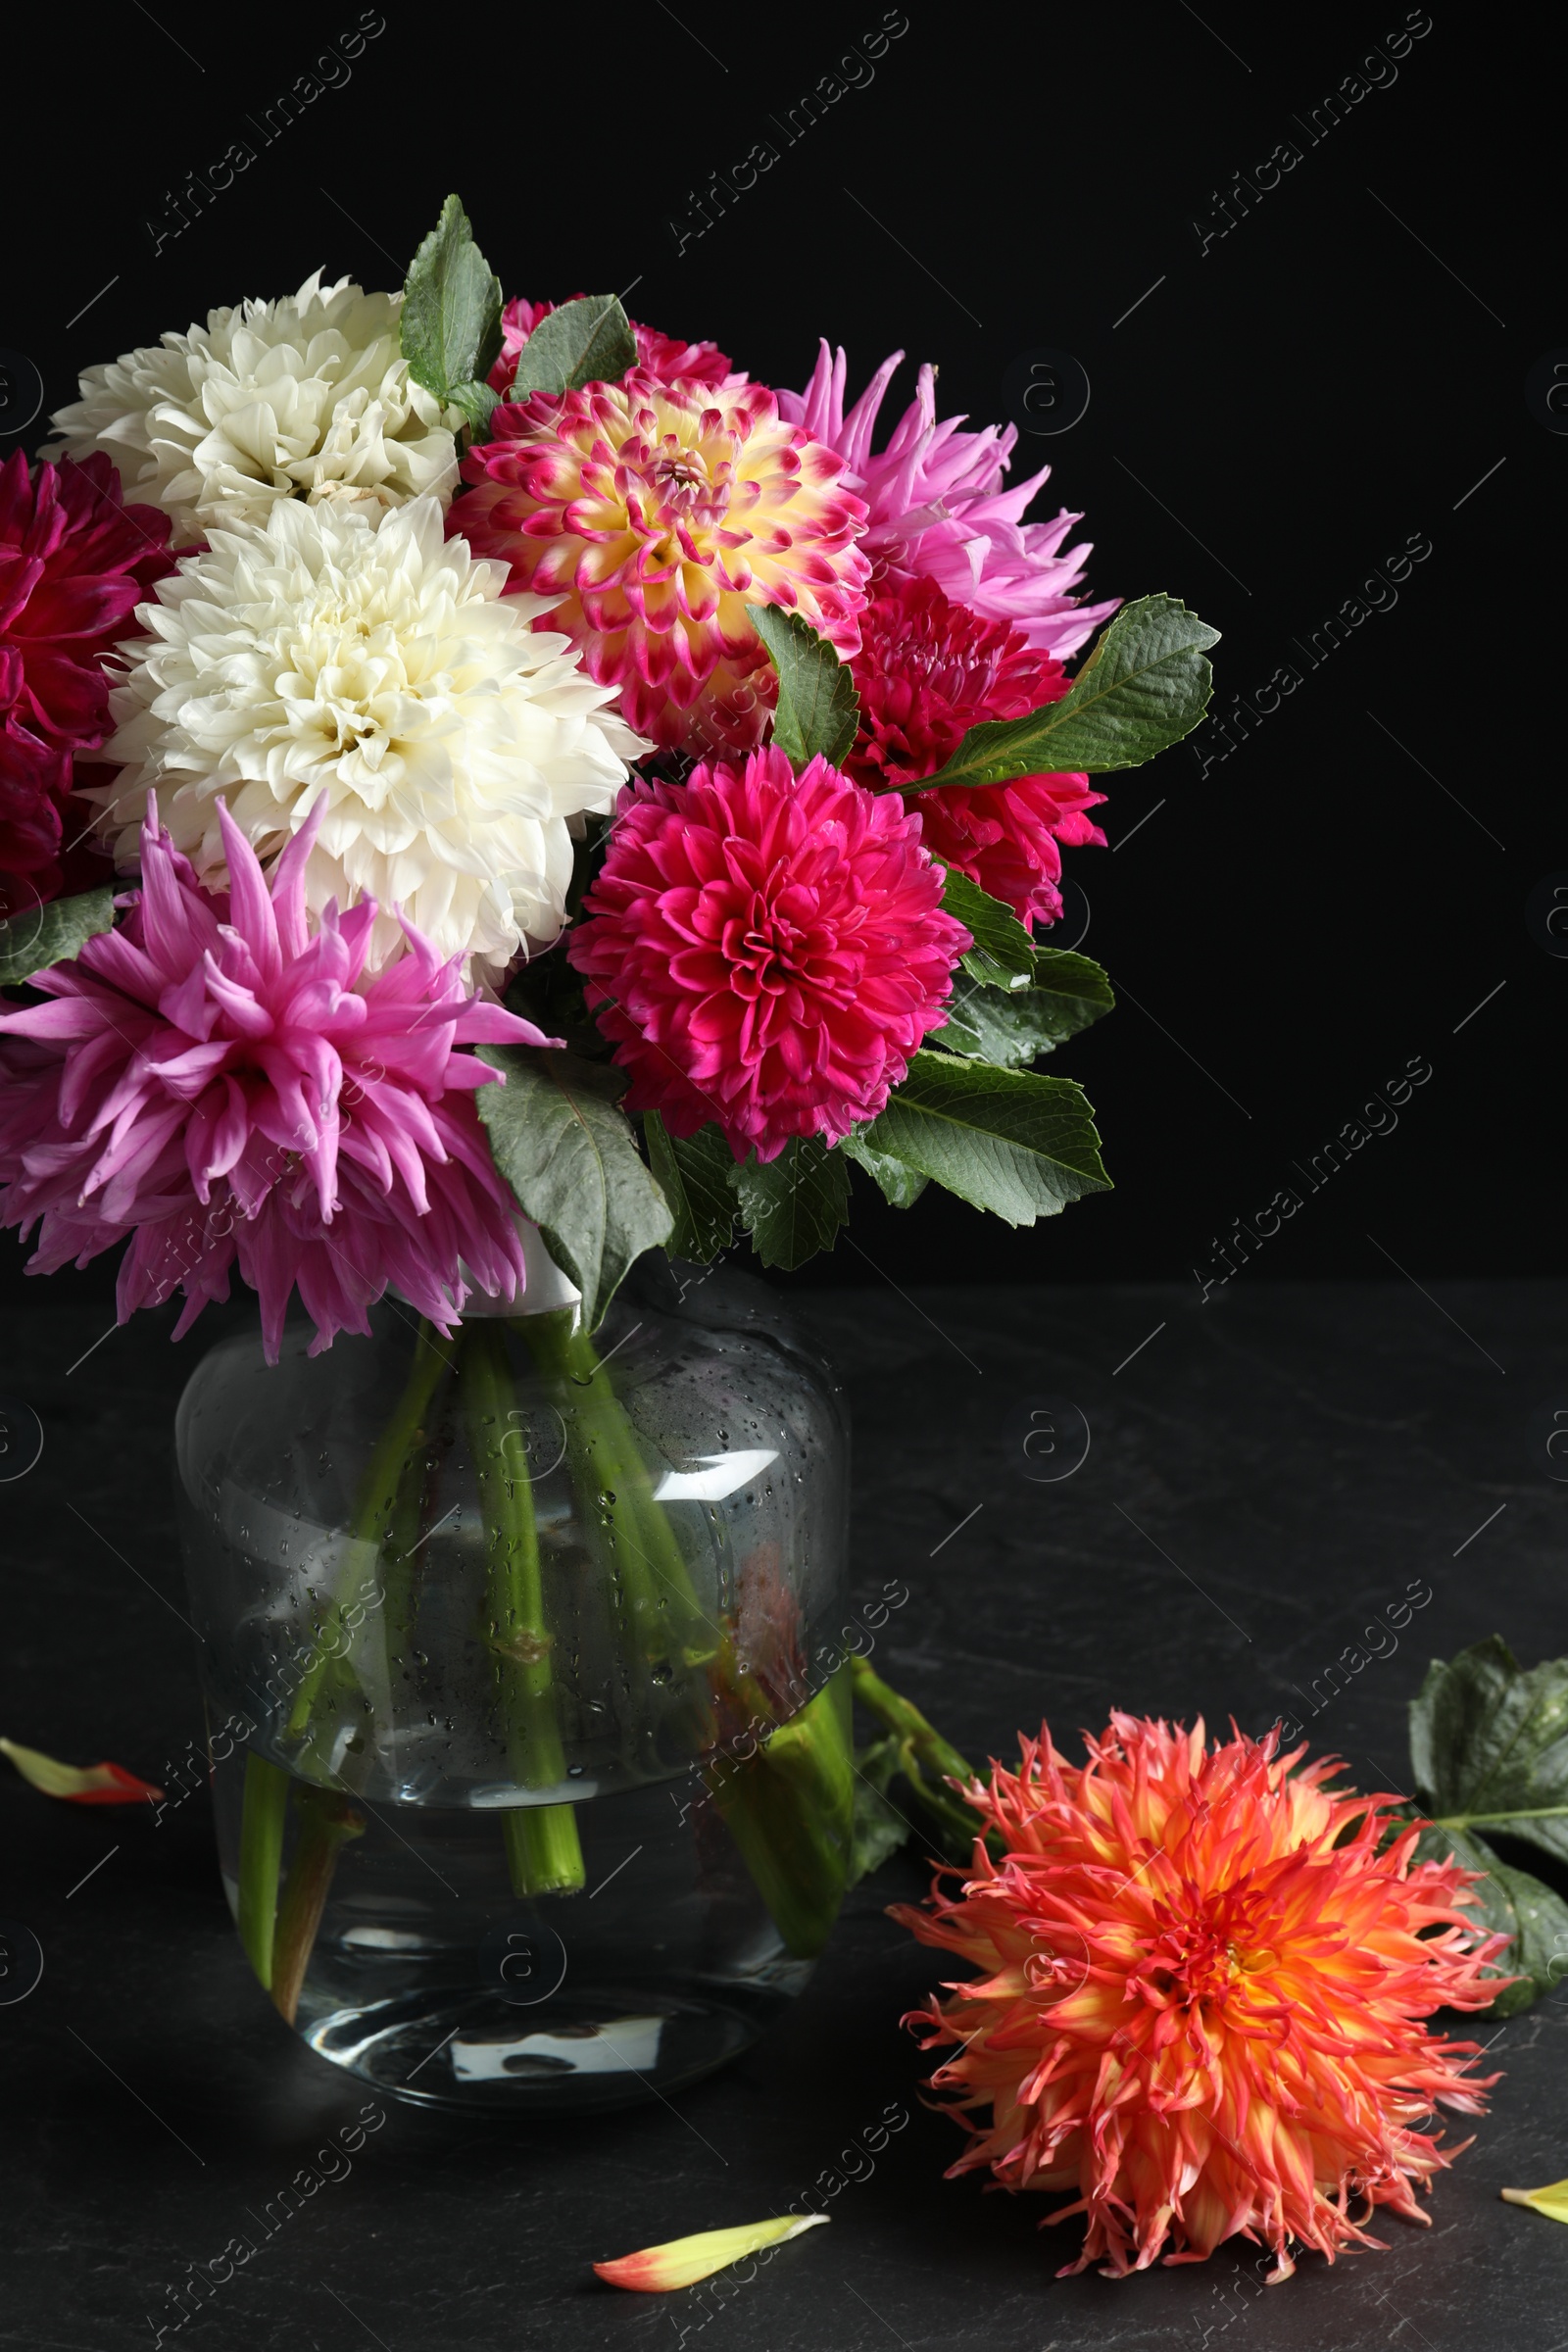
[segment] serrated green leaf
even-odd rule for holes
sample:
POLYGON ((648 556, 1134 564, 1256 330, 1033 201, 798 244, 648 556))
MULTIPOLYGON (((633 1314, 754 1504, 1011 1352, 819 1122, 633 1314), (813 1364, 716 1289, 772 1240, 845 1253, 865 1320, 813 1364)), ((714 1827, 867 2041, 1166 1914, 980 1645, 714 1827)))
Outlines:
POLYGON ((1410 1744, 1416 1784, 1423 1805, 1438 1819, 1459 1829, 1496 1828, 1563 1861, 1568 1861, 1568 1659, 1549 1660, 1528 1671, 1521 1669, 1502 1637, 1494 1634, 1446 1663, 1434 1661, 1410 1712, 1410 1744))
POLYGON ((852 1886, 880 1867, 912 1835, 912 1826, 886 1794, 894 1774, 901 1769, 900 1742, 889 1735, 857 1753, 851 1861, 847 1884, 852 1886))
POLYGON ((718 1128, 708 1124, 692 1138, 672 1137, 656 1111, 643 1113, 644 1132, 653 1170, 673 1216, 673 1227, 666 1247, 671 1256, 700 1264, 710 1264, 733 1240, 735 1201, 728 1177, 736 1162, 718 1128))
POLYGON ((778 695, 771 735, 799 771, 818 755, 837 766, 855 743, 860 709, 851 673, 832 646, 798 615, 777 607, 752 605, 747 608, 778 674, 778 695))
POLYGON ((584 1326, 590 1333, 598 1326, 626 1271, 644 1251, 669 1240, 672 1213, 637 1150, 631 1127, 616 1103, 626 1078, 614 1067, 590 1063, 563 1050, 497 1046, 477 1049, 480 1058, 506 1075, 507 1085, 480 1087, 475 1098, 498 1167, 525 1214, 539 1226, 551 1253, 582 1291, 584 1326))
POLYGON ((857 1129, 838 1147, 839 1151, 864 1169, 874 1180, 891 1205, 902 1208, 910 1207, 924 1191, 929 1181, 926 1176, 895 1159, 887 1152, 876 1150, 867 1142, 865 1129, 857 1129))
POLYGON ((954 756, 932 776, 894 788, 907 792, 943 787, 972 788, 1003 782, 1020 775, 1070 771, 1104 772, 1140 765, 1186 735, 1200 720, 1212 691, 1212 673, 1204 653, 1220 636, 1174 598, 1157 594, 1127 607, 1109 622, 1064 699, 1016 719, 983 722, 967 731, 954 756))
POLYGON ((468 418, 475 440, 487 437, 489 423, 494 411, 499 404, 499 397, 486 382, 470 381, 451 386, 447 395, 447 404, 457 408, 468 418))
POLYGON ((0 986, 18 986, 51 965, 74 958, 89 938, 113 929, 115 886, 107 886, 21 912, 0 924, 0 986))
POLYGON ((980 985, 1007 991, 1024 990, 1034 980, 1035 952, 1031 937, 1009 906, 992 897, 956 867, 946 871, 942 901, 943 908, 969 929, 974 945, 961 958, 962 968, 980 985))
POLYGON ((1432 1826, 1423 1831, 1415 1848, 1418 1860, 1457 1860, 1464 1868, 1483 1874, 1472 1891, 1474 1902, 1466 1907, 1480 1932, 1507 1934, 1511 1947, 1491 1964, 1495 1975, 1520 1979, 1499 1992, 1489 2014, 1501 2019, 1518 2013, 1557 1986, 1568 1973, 1568 1903, 1532 1874, 1503 1863, 1490 1843, 1477 1834, 1432 1826))
POLYGON ((1029 1225, 1088 1193, 1109 1189, 1089 1103, 1074 1081, 1016 1070, 1005 1070, 924 1050, 913 1055, 907 1075, 865 1135, 870 1147, 927 1175, 974 1206, 994 1212, 1012 1225, 1029 1225))
POLYGON ((618 382, 637 362, 636 344, 626 315, 616 295, 585 296, 562 305, 538 321, 521 348, 510 397, 517 401, 534 391, 559 393, 594 382, 618 382))
POLYGON ((744 1165, 731 1165, 729 1180, 740 1205, 740 1214, 763 1265, 789 1269, 799 1266, 820 1250, 832 1249, 839 1228, 847 1223, 850 1188, 848 1169, 839 1153, 828 1150, 815 1137, 794 1137, 776 1158, 763 1164, 753 1155, 744 1165))
POLYGON ((458 196, 448 195, 435 229, 421 243, 406 278, 400 327, 401 350, 414 379, 447 405, 458 387, 468 387, 487 374, 501 349, 502 287, 473 241, 471 226, 458 196))
POLYGON ((1107 976, 1094 960, 1068 951, 1040 950, 1035 956, 1036 985, 1010 995, 967 983, 949 1005, 946 1025, 930 1033, 930 1043, 939 1049, 1004 1067, 1024 1066, 1092 1024, 1115 1005, 1107 976))

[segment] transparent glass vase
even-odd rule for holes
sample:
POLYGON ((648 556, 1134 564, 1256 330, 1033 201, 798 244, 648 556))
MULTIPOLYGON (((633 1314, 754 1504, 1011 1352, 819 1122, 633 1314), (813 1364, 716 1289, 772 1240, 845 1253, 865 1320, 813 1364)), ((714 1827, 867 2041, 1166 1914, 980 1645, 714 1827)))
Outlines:
POLYGON ((591 2110, 675 2089, 744 2049, 802 1988, 830 1931, 846 1882, 853 1812, 847 1672, 835 1642, 845 1593, 848 1439, 840 1391, 759 1282, 645 1259, 591 1341, 549 1261, 529 1287, 529 1313, 470 1313, 449 1341, 390 1298, 372 1311, 373 1333, 308 1356, 309 1326, 289 1330, 278 1366, 265 1365, 259 1340, 229 1340, 204 1358, 184 1393, 176 1422, 182 1544, 201 1658, 220 1864, 240 1936, 260 1983, 317 2052, 405 2099, 515 2110, 591 2110))

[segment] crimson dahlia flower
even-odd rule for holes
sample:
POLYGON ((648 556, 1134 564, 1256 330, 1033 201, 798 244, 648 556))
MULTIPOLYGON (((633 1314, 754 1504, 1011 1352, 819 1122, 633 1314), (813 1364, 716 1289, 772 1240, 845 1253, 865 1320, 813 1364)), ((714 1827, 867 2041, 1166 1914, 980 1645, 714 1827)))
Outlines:
POLYGON ((940 907, 943 879, 896 796, 870 796, 817 757, 797 779, 784 751, 771 744, 739 766, 701 764, 683 787, 642 780, 623 794, 605 862, 566 944, 569 960, 585 977, 597 1020, 629 1074, 628 1107, 658 1110, 673 1134, 689 1137, 710 1120, 721 1127, 736 1158, 775 1159, 792 1137, 813 1135, 832 1145, 881 1110, 926 1032, 944 1023, 953 968, 971 935, 940 907))
POLYGON ((500 1075, 458 1048, 480 1042, 551 1043, 535 1027, 465 992, 457 956, 446 961, 409 925, 407 954, 371 976, 365 969, 377 902, 367 898, 342 916, 330 906, 313 934, 305 916, 305 871, 325 800, 281 855, 270 891, 253 849, 220 804, 229 892, 211 896, 158 823, 152 797, 141 842, 141 883, 122 927, 88 940, 78 957, 33 976, 49 1002, 0 1015, 0 1223, 42 1228, 30 1273, 85 1262, 130 1235, 119 1278, 120 1320, 183 1289, 180 1337, 210 1299, 227 1298, 232 1263, 260 1295, 264 1345, 275 1361, 292 1289, 317 1322, 316 1353, 340 1330, 368 1331, 366 1308, 393 1283, 418 1311, 449 1331, 466 1295, 466 1282, 511 1298, 523 1284, 523 1260, 510 1196, 497 1173, 470 1096, 500 1075))
POLYGON ((1494 2078, 1472 2075, 1479 2044, 1434 2037, 1424 2023, 1438 2009, 1482 2010, 1508 1981, 1486 1972, 1507 1937, 1484 1936, 1467 1910, 1476 1877, 1455 1864, 1415 1861, 1420 1826, 1390 1819, 1397 1799, 1326 1790, 1343 1768, 1333 1757, 1294 1770, 1305 1749, 1278 1755, 1278 1734, 1205 1746, 1204 1732, 1116 1713, 1076 1769, 1042 1737, 1021 1740, 1022 1765, 965 1792, 1004 1849, 995 1864, 980 1841, 959 1897, 893 1911, 921 1940, 956 1954, 980 1973, 909 2019, 931 2047, 957 2045, 931 2080, 968 2122, 972 2144, 952 2172, 988 2171, 1006 2188, 1069 2192, 1051 2222, 1087 2216, 1084 2249, 1062 2276, 1101 2262, 1107 2275, 1203 2259, 1236 2232, 1273 2249, 1271 2283, 1291 2276, 1293 2245, 1333 2257, 1348 2244, 1377 2245, 1364 2227, 1377 2205, 1424 2223, 1414 2192, 1452 2160, 1427 2129, 1436 2104, 1477 2114, 1494 2078))
POLYGON ((0 465, 0 914, 52 898, 62 886, 63 819, 76 754, 97 748, 108 731, 109 681, 100 659, 131 630, 133 610, 174 566, 168 550, 169 517, 151 506, 124 506, 120 478, 107 455, 30 468, 20 451, 0 465))
MULTIPOLYGON (((1029 647, 1020 631, 952 603, 932 580, 890 583, 868 606, 861 619, 861 650, 852 667, 860 702, 860 726, 845 771, 873 790, 916 780, 941 768, 971 725, 1019 716, 1064 697, 1070 684, 1058 661, 1029 647)), ((924 841, 936 856, 1009 906, 1027 926, 1055 921, 1061 912, 1059 844, 1104 846, 1104 836, 1086 811, 1103 801, 1083 773, 1032 774, 984 789, 948 788, 906 797, 906 805, 921 814, 924 841)))

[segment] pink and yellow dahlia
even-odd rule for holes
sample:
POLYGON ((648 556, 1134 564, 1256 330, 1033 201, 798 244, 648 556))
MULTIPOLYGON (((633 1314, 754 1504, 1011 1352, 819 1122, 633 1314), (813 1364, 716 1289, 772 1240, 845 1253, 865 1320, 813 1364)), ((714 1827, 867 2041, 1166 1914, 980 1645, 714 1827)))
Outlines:
POLYGON ((551 1043, 534 1027, 463 988, 460 957, 445 960, 409 925, 407 954, 374 975, 366 970, 376 901, 307 925, 305 873, 325 799, 281 854, 270 892, 253 849, 220 803, 229 892, 210 895, 159 824, 151 796, 141 843, 141 886, 121 928, 89 939, 77 958, 32 976, 47 1002, 0 1014, 0 1224, 42 1228, 31 1273, 86 1261, 130 1236, 118 1282, 120 1319, 183 1290, 178 1338, 211 1299, 227 1298, 232 1263, 259 1294, 265 1350, 275 1361, 292 1289, 318 1324, 313 1354, 341 1330, 368 1331, 367 1308, 393 1283, 419 1312, 449 1330, 471 1286, 512 1298, 525 1272, 511 1197, 497 1172, 470 1097, 499 1075, 460 1048, 482 1042, 551 1043))
POLYGON ((666 749, 758 742, 772 699, 773 675, 747 604, 774 605, 798 612, 847 659, 856 653, 869 564, 858 546, 865 505, 842 484, 842 460, 780 417, 773 395, 760 385, 708 391, 635 372, 622 384, 532 398, 495 411, 492 439, 472 449, 463 463, 469 489, 449 514, 448 530, 467 537, 477 554, 510 562, 513 588, 561 597, 547 623, 570 637, 595 682, 620 686, 623 713, 634 728, 666 749))
MULTIPOLYGON (((852 667, 861 709, 857 742, 845 761, 846 772, 874 791, 930 776, 955 753, 968 728, 982 722, 1020 716, 1064 697, 1070 683, 1058 661, 1028 646, 1021 632, 949 601, 934 580, 888 582, 867 607, 861 622, 861 649, 852 667)), ((1105 837, 1086 812, 1103 800, 1082 772, 1033 774, 982 789, 949 788, 906 796, 906 805, 921 814, 926 847, 1012 908, 1026 927, 1055 922, 1061 911, 1059 844, 1103 846, 1105 837)))
MULTIPOLYGON (((631 319, 630 326, 637 348, 639 369, 664 383, 692 381, 714 387, 743 385, 746 376, 733 374, 729 359, 711 342, 692 344, 631 319)), ((502 318, 503 349, 488 376, 490 387, 505 398, 510 394, 519 352, 539 321, 559 307, 551 301, 531 302, 519 296, 507 304, 502 318)))
POLYGON ((1021 518, 1051 468, 1004 490, 1018 431, 1012 426, 962 433, 963 417, 936 418, 934 368, 919 368, 916 395, 882 451, 873 454, 871 444, 888 385, 905 355, 896 351, 880 368, 858 402, 846 413, 847 359, 823 342, 813 376, 803 394, 780 393, 779 411, 844 459, 848 486, 862 492, 870 512, 863 545, 878 585, 916 576, 935 579, 950 598, 984 616, 1017 626, 1030 646, 1064 660, 1083 646, 1099 623, 1116 611, 1119 599, 1090 606, 1071 593, 1081 582, 1090 545, 1061 546, 1082 516, 1064 509, 1050 522, 1025 524, 1021 518))
POLYGON ((882 1110, 925 1034, 945 1021, 954 966, 971 935, 940 906, 943 877, 920 843, 920 825, 892 795, 868 795, 818 757, 797 778, 783 750, 770 744, 740 766, 699 765, 683 787, 642 780, 623 794, 605 862, 566 945, 600 1025, 630 1076, 627 1106, 658 1110, 673 1134, 688 1136, 714 1121, 737 1158, 775 1159, 792 1137, 813 1135, 832 1145, 882 1110))
POLYGON ((1022 1766, 966 1790, 983 1827, 1001 1833, 1000 1861, 979 1840, 959 1897, 893 1911, 921 1940, 956 1954, 980 1973, 909 2019, 930 2046, 958 2045, 931 2080, 968 2122, 972 2144, 952 2173, 987 2170, 1005 2187, 1071 2194, 1050 2222, 1087 2216, 1085 2246, 1062 2276, 1101 2262, 1107 2275, 1202 2259, 1237 2232, 1274 2250, 1273 2282, 1292 2275, 1292 2245, 1333 2257, 1348 2244, 1377 2245, 1364 2227, 1376 2205, 1424 2223, 1414 2192, 1452 2160, 1427 2130, 1436 2104, 1479 2114, 1492 2082, 1471 2073, 1479 2045, 1430 2036, 1424 2023, 1439 2008, 1485 2009, 1508 1980, 1485 1973, 1507 1938, 1484 1936, 1467 1910, 1476 1877, 1455 1864, 1414 1860, 1420 1826, 1390 1819, 1395 1797, 1326 1791, 1342 1765, 1277 1754, 1278 1734, 1205 1746, 1204 1733, 1117 1713, 1077 1769, 1042 1737, 1020 1740, 1022 1766))

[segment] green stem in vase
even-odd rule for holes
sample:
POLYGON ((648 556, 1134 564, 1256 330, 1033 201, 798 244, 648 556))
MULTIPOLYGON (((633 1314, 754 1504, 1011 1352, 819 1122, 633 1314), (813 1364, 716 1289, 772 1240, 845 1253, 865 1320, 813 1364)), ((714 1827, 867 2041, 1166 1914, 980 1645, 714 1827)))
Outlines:
POLYGON ((243 1792, 238 1874, 238 1934, 260 1984, 269 1989, 272 1986, 274 1942, 285 1816, 291 1781, 287 1772, 253 1749, 247 1752, 243 1792))
MULTIPOLYGON (((415 1540, 424 1473, 422 1463, 414 1459, 436 1387, 452 1359, 421 1318, 414 1355, 402 1396, 381 1435, 365 1474, 350 1528, 347 1565, 340 1584, 346 1589, 357 1575, 365 1546, 383 1547, 390 1521, 400 1537, 410 1518, 410 1494, 415 1531, 408 1545, 398 1545, 399 1557, 405 1561, 415 1540)), ((328 1676, 346 1652, 354 1634, 346 1616, 357 1595, 344 1588, 330 1597, 314 1642, 311 1662, 296 1691, 285 1728, 289 1740, 306 1739, 328 1676)))
POLYGON ((298 1783, 295 1791, 298 1832, 276 1926, 274 1961, 270 1987, 275 2005, 287 2024, 294 2024, 303 1983, 342 1846, 364 1833, 365 1819, 343 1796, 298 1783))
MULTIPOLYGON (((464 1333, 463 1383, 486 1539, 487 1602, 510 1766, 519 1786, 537 1788, 560 1786, 566 1776, 551 1655, 552 1640, 545 1618, 540 1550, 531 1486, 518 1441, 515 1459, 508 1450, 510 1403, 514 1392, 504 1333, 497 1325, 480 1320, 464 1333)), ((576 1891, 586 1881, 574 1809, 568 1802, 508 1809, 502 1824, 514 1888, 518 1896, 576 1891)))
POLYGON ((708 1768, 708 1784, 733 1839, 792 1956, 812 1958, 825 1946, 843 1896, 852 1849, 854 1801, 848 1679, 842 1668, 803 1710, 767 1734, 754 1754, 739 1764, 719 1757, 708 1768))

